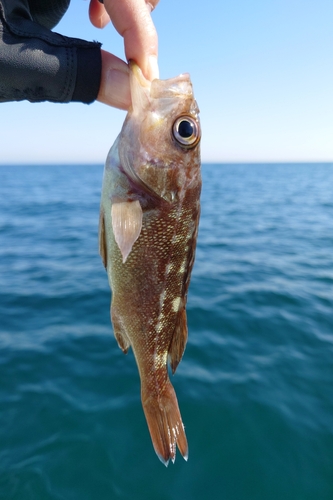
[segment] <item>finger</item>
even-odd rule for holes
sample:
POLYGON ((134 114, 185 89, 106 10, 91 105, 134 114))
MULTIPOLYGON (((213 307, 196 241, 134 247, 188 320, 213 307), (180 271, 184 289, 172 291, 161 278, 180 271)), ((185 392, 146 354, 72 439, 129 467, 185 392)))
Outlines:
POLYGON ((103 28, 110 22, 110 18, 108 14, 105 9, 104 5, 97 0, 91 0, 89 6, 89 16, 90 20, 93 25, 94 26, 98 28, 103 28))
POLYGON ((131 103, 129 80, 129 72, 128 65, 123 61, 117 57, 101 49, 102 61, 102 68, 100 90, 97 99, 99 101, 109 105, 120 109, 127 110, 131 103))
POLYGON ((104 0, 104 4, 113 24, 118 32, 124 37, 125 53, 127 60, 133 59, 140 67, 145 77, 151 80, 158 77, 157 52, 158 54, 158 42, 156 30, 151 17, 151 11, 157 4, 159 0, 150 0, 149 4, 144 0, 104 0))

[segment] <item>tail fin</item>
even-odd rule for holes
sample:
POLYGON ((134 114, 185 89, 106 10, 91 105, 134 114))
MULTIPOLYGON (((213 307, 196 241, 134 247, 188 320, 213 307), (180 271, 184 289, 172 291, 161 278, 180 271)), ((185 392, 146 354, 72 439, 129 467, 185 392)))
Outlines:
POLYGON ((170 459, 174 462, 176 454, 176 444, 185 460, 188 460, 188 448, 186 436, 179 409, 176 395, 174 389, 169 380, 162 394, 157 397, 151 395, 142 388, 142 403, 148 426, 155 451, 160 460, 167 466, 170 459))

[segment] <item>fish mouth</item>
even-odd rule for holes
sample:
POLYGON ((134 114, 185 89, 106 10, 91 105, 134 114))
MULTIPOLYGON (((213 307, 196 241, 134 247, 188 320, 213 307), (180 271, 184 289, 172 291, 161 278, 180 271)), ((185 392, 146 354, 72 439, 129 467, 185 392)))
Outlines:
POLYGON ((151 81, 146 79, 138 65, 132 60, 128 62, 130 73, 130 85, 133 105, 133 109, 137 107, 136 102, 139 95, 143 93, 147 99, 172 98, 176 96, 193 97, 193 89, 189 73, 183 73, 175 77, 163 80, 161 79, 155 79, 151 81))
POLYGON ((130 75, 136 79, 137 83, 142 87, 150 88, 152 82, 145 78, 140 68, 134 60, 129 60, 128 64, 130 72, 130 75))

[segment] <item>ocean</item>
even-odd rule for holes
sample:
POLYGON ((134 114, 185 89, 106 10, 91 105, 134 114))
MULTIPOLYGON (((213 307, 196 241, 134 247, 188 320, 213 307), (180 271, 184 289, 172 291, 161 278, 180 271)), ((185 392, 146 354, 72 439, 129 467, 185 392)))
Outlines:
POLYGON ((188 298, 189 341, 182 361, 172 379, 177 394, 189 444, 189 459, 186 463, 178 453, 175 463, 165 468, 154 453, 141 405, 139 378, 132 352, 122 354, 113 336, 109 313, 110 295, 107 277, 98 252, 98 221, 103 165, 0 166, 0 500, 201 500, 205 498, 228 500, 333 500, 333 164, 204 164, 203 169, 202 213, 196 258, 188 298))

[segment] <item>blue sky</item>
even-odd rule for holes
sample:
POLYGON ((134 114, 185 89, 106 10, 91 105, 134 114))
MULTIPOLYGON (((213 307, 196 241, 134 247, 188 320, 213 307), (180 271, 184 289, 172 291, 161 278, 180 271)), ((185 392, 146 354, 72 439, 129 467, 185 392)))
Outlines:
MULTIPOLYGON (((202 145, 202 158, 204 162, 307 161, 333 161, 333 0, 213 0, 209 2, 184 0, 161 0, 153 15, 159 35, 159 61, 161 78, 170 78, 182 72, 190 72, 201 114, 203 134, 202 145)), ((0 104, 0 138, 1 143, 0 163, 91 163, 103 163, 109 149, 120 130, 126 113, 97 103, 88 106, 81 104, 33 104, 21 102, 0 104)), ((72 0, 69 10, 55 30, 65 35, 101 41, 105 49, 123 58, 123 46, 121 38, 110 24, 102 31, 89 25, 87 0, 72 0)))

